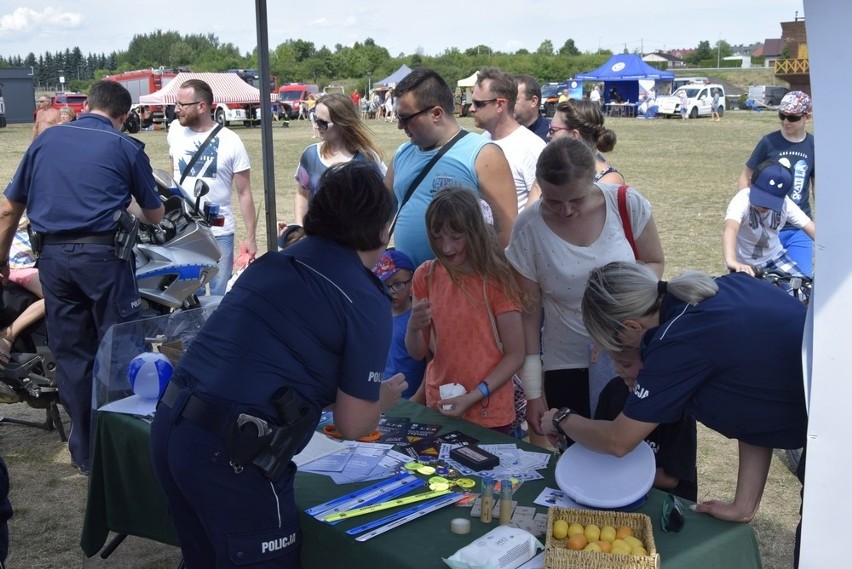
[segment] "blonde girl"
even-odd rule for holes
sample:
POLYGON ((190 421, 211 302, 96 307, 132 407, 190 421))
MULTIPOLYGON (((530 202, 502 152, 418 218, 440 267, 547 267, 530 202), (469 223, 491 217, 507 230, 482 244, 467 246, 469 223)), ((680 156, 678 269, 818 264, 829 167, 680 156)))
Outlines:
POLYGON ((437 259, 424 262, 414 273, 412 288, 413 298, 412 313, 406 333, 406 347, 414 359, 423 359, 432 352, 421 387, 412 399, 434 408, 446 415, 459 417, 508 434, 515 419, 514 393, 512 377, 524 361, 524 340, 522 318, 523 292, 499 244, 494 228, 485 222, 477 193, 467 188, 452 187, 439 190, 425 212, 429 243, 437 259), (454 383, 461 384, 465 394, 444 398, 440 394, 440 386, 454 383))

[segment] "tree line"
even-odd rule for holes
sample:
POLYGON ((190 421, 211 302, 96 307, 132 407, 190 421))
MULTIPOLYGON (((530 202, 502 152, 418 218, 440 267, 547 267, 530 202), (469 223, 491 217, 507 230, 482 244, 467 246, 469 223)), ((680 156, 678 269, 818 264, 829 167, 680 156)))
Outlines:
MULTIPOLYGON (((496 66, 511 72, 529 74, 544 82, 565 80, 580 72, 592 70, 603 64, 612 54, 611 50, 600 49, 593 53, 582 53, 570 38, 558 50, 550 40, 543 41, 535 51, 521 49, 513 53, 501 52, 483 44, 462 50, 453 46, 434 56, 419 53, 393 56, 370 37, 351 46, 335 45, 333 50, 302 39, 289 39, 271 50, 269 59, 270 71, 280 83, 303 82, 321 85, 346 82, 363 91, 372 83, 390 74, 404 63, 412 67, 425 66, 435 69, 451 84, 486 65, 496 66)), ((182 35, 178 32, 157 30, 151 33, 135 35, 125 51, 84 55, 78 46, 61 52, 0 57, 0 67, 33 67, 36 90, 47 91, 60 89, 60 77, 64 77, 67 90, 86 91, 93 81, 111 74, 144 68, 190 69, 197 72, 220 72, 229 69, 258 69, 257 52, 241 53, 232 43, 222 43, 215 34, 194 34, 182 35)), ((713 48, 708 41, 702 41, 687 59, 687 63, 697 65, 729 55, 732 47, 721 39, 713 48)))

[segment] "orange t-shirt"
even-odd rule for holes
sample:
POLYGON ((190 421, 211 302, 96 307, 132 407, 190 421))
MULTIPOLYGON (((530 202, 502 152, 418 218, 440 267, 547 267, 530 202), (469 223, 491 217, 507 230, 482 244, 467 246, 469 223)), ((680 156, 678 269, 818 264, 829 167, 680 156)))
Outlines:
MULTIPOLYGON (((438 386, 449 383, 460 383, 469 393, 479 384, 503 357, 496 344, 485 301, 486 294, 494 316, 511 311, 520 311, 519 307, 506 297, 497 282, 489 280, 484 293, 482 276, 476 275, 463 275, 460 286, 456 286, 443 266, 438 261, 426 261, 414 272, 412 293, 416 299, 430 299, 432 311, 432 324, 437 342, 436 351, 424 374, 426 405, 435 408, 440 398, 438 386), (429 285, 429 264, 436 262, 429 285)), ((488 427, 499 427, 511 424, 515 418, 513 382, 509 380, 498 389, 492 390, 486 411, 478 404, 474 405, 464 414, 464 419, 488 427)))

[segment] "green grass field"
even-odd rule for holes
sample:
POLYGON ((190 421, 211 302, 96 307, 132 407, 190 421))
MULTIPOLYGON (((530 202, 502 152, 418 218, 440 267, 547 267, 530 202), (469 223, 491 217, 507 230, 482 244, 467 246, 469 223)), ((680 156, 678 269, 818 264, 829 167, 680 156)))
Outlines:
MULTIPOLYGON (((737 189, 737 179, 754 145, 763 134, 779 127, 774 113, 753 114, 745 111, 730 111, 720 123, 702 119, 688 121, 659 119, 650 121, 622 118, 609 118, 606 125, 618 134, 618 143, 608 159, 623 173, 628 183, 651 200, 666 255, 666 274, 670 276, 689 267, 718 274, 725 270, 720 246, 725 206, 737 189)), ((9 464, 12 480, 12 500, 17 510, 11 524, 12 555, 8 566, 21 568, 116 567, 152 569, 175 567, 180 556, 177 549, 130 537, 109 560, 84 560, 78 544, 86 496, 86 480, 71 468, 69 455, 56 434, 10 425, 0 425, 0 451, 9 464)), ((800 485, 779 458, 774 460, 761 508, 754 523, 765 569, 791 567, 794 532, 798 518, 800 485)), ((271 171, 274 175, 276 221, 292 220, 294 185, 293 175, 302 150, 312 142, 310 122, 293 120, 287 129, 273 122, 271 171)), ((699 431, 699 499, 731 499, 736 484, 736 444, 702 427, 699 431)), ((245 140, 252 162, 253 193, 259 210, 258 244, 261 251, 266 249, 266 224, 261 137, 262 128, 233 128, 245 140)), ((31 125, 14 125, 0 130, 0 182, 5 188, 30 140, 31 125)), ((369 124, 389 163, 395 149, 407 138, 394 124, 369 120, 369 124)), ((165 131, 139 132, 154 167, 170 170, 165 131)), ((41 412, 19 405, 2 406, 1 415, 41 419, 41 412)), ((475 131, 471 119, 461 119, 464 126, 475 131)))

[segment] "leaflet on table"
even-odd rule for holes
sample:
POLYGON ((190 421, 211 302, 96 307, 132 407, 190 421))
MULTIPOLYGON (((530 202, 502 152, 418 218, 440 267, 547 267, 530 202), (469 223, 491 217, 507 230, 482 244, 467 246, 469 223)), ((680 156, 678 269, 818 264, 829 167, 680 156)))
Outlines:
POLYGON ((341 448, 336 452, 305 464, 298 468, 304 472, 313 472, 321 474, 327 474, 330 472, 340 472, 345 468, 355 449, 357 443, 353 441, 343 441, 339 443, 341 448))
POLYGON ((389 444, 375 443, 357 443, 345 466, 345 471, 337 471, 330 473, 332 479, 339 484, 365 480, 393 446, 389 444))
POLYGON ((584 509, 585 507, 578 504, 568 497, 565 493, 560 490, 551 488, 545 488, 534 501, 534 503, 545 507, 561 507, 579 509, 584 509))
POLYGON ((332 439, 324 435, 320 431, 315 431, 307 446, 298 454, 293 458, 293 462, 300 467, 324 457, 338 452, 342 450, 341 442, 332 439))

